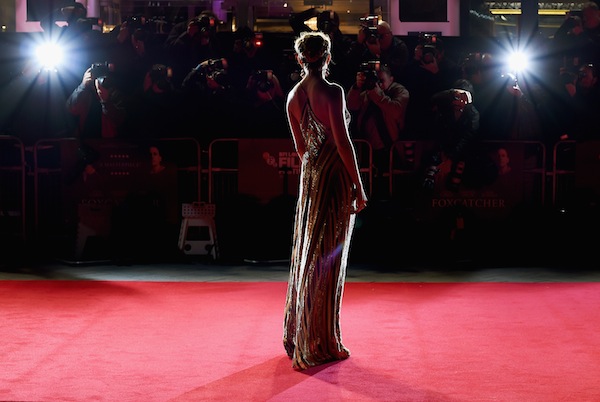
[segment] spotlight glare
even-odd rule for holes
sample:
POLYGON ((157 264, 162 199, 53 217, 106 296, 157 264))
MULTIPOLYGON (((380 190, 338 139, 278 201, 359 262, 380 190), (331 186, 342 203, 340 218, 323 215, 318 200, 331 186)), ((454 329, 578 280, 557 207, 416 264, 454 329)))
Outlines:
POLYGON ((527 56, 523 52, 519 51, 515 51, 508 56, 507 64, 510 71, 516 74, 518 73, 525 72, 527 69, 529 64, 527 56))
POLYGON ((52 42, 49 42, 38 45, 35 50, 35 54, 36 58, 42 69, 47 70, 55 70, 59 67, 63 60, 63 51, 60 45, 56 43, 52 42))

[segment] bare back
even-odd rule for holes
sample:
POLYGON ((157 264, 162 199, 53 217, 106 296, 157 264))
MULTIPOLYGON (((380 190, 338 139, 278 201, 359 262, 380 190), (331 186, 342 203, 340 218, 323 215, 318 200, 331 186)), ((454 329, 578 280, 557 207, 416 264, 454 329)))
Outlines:
MULTIPOLYGON (((328 134, 332 134, 328 140, 338 142, 340 136, 347 137, 347 128, 350 116, 346 108, 343 90, 338 84, 332 83, 322 79, 317 79, 309 76, 304 79, 295 86, 290 92, 288 96, 288 114, 293 134, 298 145, 299 126, 306 103, 308 102, 315 116, 325 129, 328 134)), ((297 150, 302 154, 302 149, 297 150)))

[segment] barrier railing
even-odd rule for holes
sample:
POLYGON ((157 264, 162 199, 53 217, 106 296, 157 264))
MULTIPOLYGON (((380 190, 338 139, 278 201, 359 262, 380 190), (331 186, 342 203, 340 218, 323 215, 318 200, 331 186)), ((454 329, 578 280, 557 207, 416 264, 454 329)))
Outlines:
POLYGON ((24 243, 26 240, 26 170, 25 149, 21 140, 12 136, 0 136, 0 234, 3 238, 6 236, 16 236, 24 243))
MULTIPOLYGON (((108 231, 112 221, 111 208, 122 203, 126 199, 133 204, 142 194, 158 195, 165 204, 165 214, 181 218, 181 204, 195 202, 201 199, 202 174, 201 169, 201 151, 197 140, 190 138, 130 139, 103 139, 80 141, 76 138, 40 139, 33 145, 34 232, 37 240, 43 242, 50 238, 57 239, 59 243, 70 243, 81 229, 82 216, 93 210, 95 214, 93 222, 87 224, 88 233, 94 231, 88 227, 102 225, 104 232, 108 231), (152 174, 159 171, 164 173, 152 174)), ((158 201, 145 200, 149 203, 158 201)))
POLYGON ((562 141, 555 144, 553 149, 552 172, 552 198, 553 206, 562 212, 569 210, 581 212, 593 208, 597 208, 600 198, 600 156, 600 140, 588 140, 580 142, 572 141, 562 141))
POLYGON ((571 201, 569 197, 575 186, 576 141, 565 141, 557 142, 552 149, 552 169, 551 173, 552 177, 552 205, 558 208, 566 207, 571 201))
MULTIPOLYGON (((297 182, 299 170, 299 161, 291 139, 253 139, 226 138, 213 140, 209 146, 208 181, 208 199, 210 203, 216 203, 230 196, 236 196, 240 194, 249 194, 260 198, 267 199, 282 194, 296 193, 297 187, 297 182)), ((372 191, 373 172, 372 167, 372 150, 369 143, 365 140, 358 139, 353 141, 356 150, 359 166, 370 192, 372 191)))
MULTIPOLYGON (((0 140, 0 206, 3 235, 8 231, 24 238, 33 233, 36 240, 44 242, 51 237, 58 243, 65 239, 71 241, 81 212, 81 200, 88 206, 104 208, 102 195, 89 187, 96 183, 111 194, 108 198, 119 198, 134 188, 136 174, 150 165, 148 145, 157 144, 165 160, 177 170, 177 204, 200 202, 219 203, 245 194, 260 200, 296 194, 299 164, 291 139, 251 139, 229 138, 213 140, 203 158, 200 147, 195 139, 185 138, 146 140, 102 140, 86 142, 88 149, 75 138, 43 139, 26 149, 18 138, 3 136, 0 140), (109 182, 82 180, 87 158, 100 162, 96 170, 108 174, 109 182), (33 196, 27 193, 33 188, 33 196)), ((432 194, 422 196, 420 184, 422 179, 424 158, 431 144, 424 141, 398 141, 390 155, 389 188, 390 199, 403 201, 407 207, 427 217, 446 212, 458 205, 473 207, 477 218, 503 218, 516 205, 560 207, 574 203, 577 177, 593 180, 596 171, 578 159, 595 156, 600 144, 587 144, 582 148, 572 140, 555 144, 548 162, 546 148, 542 143, 534 141, 482 141, 478 149, 480 172, 487 172, 500 149, 504 149, 503 158, 508 158, 513 172, 501 178, 495 165, 491 168, 498 175, 474 188, 460 188, 455 191, 442 187, 434 189, 432 194)), ((372 149, 366 140, 354 140, 361 170, 369 191, 373 190, 372 149)))

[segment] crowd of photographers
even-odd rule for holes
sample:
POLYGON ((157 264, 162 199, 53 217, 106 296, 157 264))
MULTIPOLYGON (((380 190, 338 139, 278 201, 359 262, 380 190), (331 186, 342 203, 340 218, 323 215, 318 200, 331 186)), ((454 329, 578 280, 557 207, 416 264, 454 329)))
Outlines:
MULTIPOLYGON (((312 29, 305 22, 316 16, 318 28, 332 37, 332 61, 328 78, 339 83, 346 89, 348 106, 353 115, 351 131, 354 137, 368 140, 374 152, 375 176, 383 177, 389 165, 389 150, 398 140, 432 140, 436 145, 429 150, 428 161, 423 167, 424 187, 431 187, 439 168, 447 160, 455 175, 463 173, 474 143, 483 140, 537 140, 551 146, 557 141, 568 139, 583 140, 600 138, 596 122, 600 101, 597 66, 600 46, 600 12, 595 2, 585 4, 581 15, 569 15, 553 39, 540 44, 550 56, 538 65, 534 78, 517 77, 504 69, 497 56, 490 53, 447 54, 443 38, 433 34, 422 34, 414 48, 393 34, 389 24, 375 16, 361 18, 358 33, 343 34, 339 27, 339 17, 335 12, 312 9, 291 16, 290 25, 294 33, 312 29)), ((65 128, 53 135, 85 138, 134 138, 195 137, 204 149, 216 138, 290 138, 284 111, 286 93, 301 76, 292 52, 266 46, 262 36, 244 26, 226 38, 218 34, 219 20, 210 12, 202 12, 197 17, 172 25, 167 34, 158 34, 143 17, 131 17, 101 38, 85 36, 79 27, 69 40, 79 42, 79 47, 89 47, 78 81, 67 97, 65 128)), ((411 150, 397 149, 409 164, 411 150)), ((15 128, 4 124, 4 132, 15 128)))

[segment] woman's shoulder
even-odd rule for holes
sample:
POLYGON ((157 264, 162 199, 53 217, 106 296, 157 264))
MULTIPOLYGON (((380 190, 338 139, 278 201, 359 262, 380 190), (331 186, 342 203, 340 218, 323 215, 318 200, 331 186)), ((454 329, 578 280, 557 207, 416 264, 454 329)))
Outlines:
POLYGON ((290 105, 298 102, 298 98, 300 93, 302 90, 301 84, 302 83, 298 82, 290 89, 287 95, 287 104, 290 105))
POLYGON ((330 81, 326 81, 328 90, 333 94, 335 95, 342 94, 344 93, 344 89, 339 83, 330 81))

